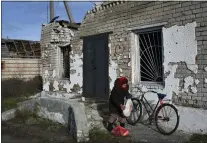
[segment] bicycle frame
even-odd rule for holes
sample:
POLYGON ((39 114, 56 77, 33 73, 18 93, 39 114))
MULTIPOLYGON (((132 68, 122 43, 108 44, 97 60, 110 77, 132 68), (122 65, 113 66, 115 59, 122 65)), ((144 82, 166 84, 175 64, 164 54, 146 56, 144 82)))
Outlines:
POLYGON ((154 118, 153 117, 155 112, 157 108, 159 103, 160 103, 160 105, 164 104, 161 102, 163 101, 158 99, 158 101, 155 107, 154 106, 154 110, 153 108, 149 103, 145 97, 144 98, 144 94, 142 94, 140 101, 144 106, 144 107, 146 110, 149 117, 148 119, 150 122, 151 124, 151 122, 154 118), (147 103, 150 108, 152 112, 152 114, 150 114, 150 110, 149 112, 146 106, 145 101, 147 103))

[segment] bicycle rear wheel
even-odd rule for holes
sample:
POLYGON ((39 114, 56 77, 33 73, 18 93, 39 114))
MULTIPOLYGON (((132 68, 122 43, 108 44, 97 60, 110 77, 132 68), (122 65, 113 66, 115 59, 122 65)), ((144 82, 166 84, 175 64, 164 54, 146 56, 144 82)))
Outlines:
POLYGON ((126 118, 126 119, 128 123, 128 124, 133 125, 134 125, 140 120, 142 113, 142 105, 140 101, 138 100, 140 99, 134 98, 131 99, 133 103, 133 108, 131 113, 129 117, 126 118))
POLYGON ((179 123, 180 117, 179 119, 178 111, 174 105, 167 103, 165 103, 158 107, 158 108, 155 115, 155 123, 157 128, 161 133, 165 135, 169 135, 173 133, 177 130, 179 123))

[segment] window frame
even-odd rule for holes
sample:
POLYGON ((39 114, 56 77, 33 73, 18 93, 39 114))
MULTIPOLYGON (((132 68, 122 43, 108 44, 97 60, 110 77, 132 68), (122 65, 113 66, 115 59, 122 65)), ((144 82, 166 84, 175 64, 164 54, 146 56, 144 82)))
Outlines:
POLYGON ((163 38, 163 29, 162 31, 163 25, 153 26, 154 25, 150 26, 152 27, 148 26, 138 29, 133 29, 130 37, 131 37, 131 46, 132 52, 131 50, 132 58, 132 84, 134 85, 138 84, 151 85, 159 85, 163 86, 164 84, 164 79, 165 81, 164 74, 164 68, 163 63, 162 65, 162 69, 163 73, 162 78, 163 76, 162 82, 146 81, 141 81, 141 72, 140 63, 141 65, 140 57, 141 59, 140 54, 139 37, 140 34, 144 34, 148 32, 152 33, 152 32, 156 31, 160 31, 161 33, 161 41, 162 63, 164 62, 164 55, 163 38))

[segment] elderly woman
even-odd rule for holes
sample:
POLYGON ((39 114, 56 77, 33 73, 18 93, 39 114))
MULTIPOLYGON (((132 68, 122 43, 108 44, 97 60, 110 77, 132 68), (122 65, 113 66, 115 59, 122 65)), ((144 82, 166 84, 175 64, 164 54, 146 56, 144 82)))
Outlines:
POLYGON ((124 103, 125 99, 127 99, 131 98, 131 96, 128 91, 129 89, 128 81, 126 77, 116 78, 114 86, 111 92, 111 94, 109 100, 109 113, 110 113, 108 121, 108 131, 112 131, 114 123, 118 121, 120 124, 120 126, 125 127, 126 117, 124 117, 122 112, 124 109, 125 108, 124 103))

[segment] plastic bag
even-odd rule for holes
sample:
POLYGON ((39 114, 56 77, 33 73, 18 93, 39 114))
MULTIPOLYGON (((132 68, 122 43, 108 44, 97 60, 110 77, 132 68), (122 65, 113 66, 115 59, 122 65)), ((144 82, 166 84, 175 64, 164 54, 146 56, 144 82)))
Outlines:
POLYGON ((125 117, 129 117, 131 113, 133 104, 131 99, 127 99, 125 106, 125 109, 123 110, 123 114, 125 117))
POLYGON ((120 126, 116 126, 112 131, 112 134, 115 136, 124 136, 124 137, 129 135, 129 130, 120 126))

